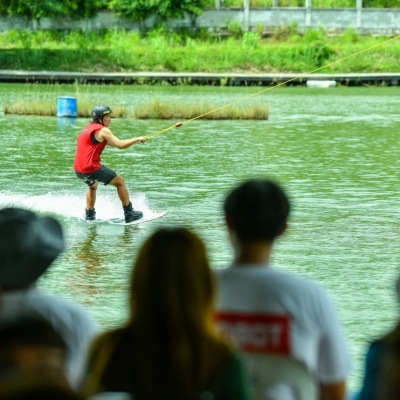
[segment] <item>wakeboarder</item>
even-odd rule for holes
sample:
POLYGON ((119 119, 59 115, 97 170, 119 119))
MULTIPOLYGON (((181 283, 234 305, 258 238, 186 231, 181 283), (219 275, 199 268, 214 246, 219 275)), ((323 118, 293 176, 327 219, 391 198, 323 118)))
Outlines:
POLYGON ((125 185, 124 179, 114 171, 101 163, 100 156, 106 145, 110 145, 119 149, 125 149, 139 142, 145 144, 146 138, 142 136, 124 140, 120 140, 113 134, 109 128, 111 121, 111 108, 105 105, 98 105, 91 110, 92 122, 88 124, 78 136, 76 155, 74 165, 74 169, 77 177, 83 181, 88 187, 86 198, 85 220, 92 221, 96 219, 95 205, 98 182, 102 182, 105 185, 111 184, 116 187, 118 195, 122 203, 126 223, 142 218, 144 213, 133 210, 128 191, 125 185))

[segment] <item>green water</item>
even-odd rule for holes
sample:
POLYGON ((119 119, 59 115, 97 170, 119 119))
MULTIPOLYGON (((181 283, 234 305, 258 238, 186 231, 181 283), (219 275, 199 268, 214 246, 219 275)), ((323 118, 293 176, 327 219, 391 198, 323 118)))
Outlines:
MULTIPOLYGON (((232 256, 223 222, 221 204, 225 193, 241 179, 258 176, 268 176, 280 181, 290 194, 293 206, 288 233, 277 244, 273 257, 274 264, 280 268, 304 275, 322 284, 333 297, 347 336, 355 368, 349 380, 351 389, 360 383, 364 353, 368 342, 391 327, 398 315, 393 286, 400 262, 400 191, 399 187, 400 159, 398 140, 400 121, 400 92, 398 88, 338 88, 332 89, 280 88, 252 100, 270 105, 270 121, 196 121, 165 133, 143 145, 136 145, 125 151, 107 148, 103 154, 103 162, 123 175, 131 193, 134 207, 148 214, 157 210, 168 210, 168 214, 160 220, 138 226, 124 227, 102 223, 90 224, 81 221, 85 205, 85 186, 75 176, 72 169, 76 136, 88 120, 67 121, 49 117, 20 117, 0 114, 2 128, 0 207, 11 205, 27 207, 59 219, 65 230, 68 248, 40 282, 40 288, 83 304, 94 317, 102 329, 116 326, 126 318, 128 279, 132 263, 142 242, 160 226, 185 225, 195 230, 206 242, 212 264, 216 268, 228 264, 232 256)), ((86 89, 93 99, 93 104, 112 102, 130 107, 147 98, 211 102, 223 104, 255 92, 255 88, 185 87, 98 87, 86 89)), ((176 121, 141 121, 118 119, 112 121, 111 129, 120 139, 149 134, 169 126, 176 121)), ((0 85, 2 103, 16 101, 20 97, 38 99, 45 95, 56 97, 49 86, 0 85)), ((98 194, 97 212, 100 219, 122 216, 122 210, 114 188, 100 186, 98 194)), ((74 92, 70 86, 64 86, 65 96, 74 92)))

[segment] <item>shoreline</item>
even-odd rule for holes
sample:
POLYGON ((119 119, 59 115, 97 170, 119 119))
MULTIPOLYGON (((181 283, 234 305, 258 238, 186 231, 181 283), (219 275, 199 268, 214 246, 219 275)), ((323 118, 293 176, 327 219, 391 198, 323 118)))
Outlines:
POLYGON ((138 85, 145 84, 155 85, 159 84, 182 85, 206 85, 229 86, 273 86, 292 79, 288 84, 292 86, 299 85, 305 85, 308 80, 332 80, 343 86, 367 86, 371 85, 390 86, 400 86, 400 73, 338 73, 334 74, 318 73, 300 77, 301 73, 258 73, 254 74, 238 73, 203 73, 197 72, 193 73, 185 72, 180 73, 158 72, 105 72, 95 73, 51 71, 0 70, 0 82, 7 83, 77 83, 134 84, 138 85))

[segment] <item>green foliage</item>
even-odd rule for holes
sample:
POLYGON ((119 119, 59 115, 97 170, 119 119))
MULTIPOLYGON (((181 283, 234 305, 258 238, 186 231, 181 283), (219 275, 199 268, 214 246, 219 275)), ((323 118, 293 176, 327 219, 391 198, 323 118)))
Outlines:
POLYGON ((243 34, 242 23, 238 21, 232 21, 229 19, 227 19, 225 23, 226 23, 226 26, 227 32, 235 38, 241 38, 243 34))
POLYGON ((166 26, 162 24, 148 32, 147 36, 153 44, 157 47, 163 46, 164 44, 167 45, 172 46, 176 44, 179 44, 183 42, 183 38, 172 30, 165 27, 166 26))
POLYGON ((189 37, 187 38, 186 39, 186 46, 188 49, 192 49, 192 50, 196 48, 197 44, 196 40, 189 37))
POLYGON ((323 42, 327 39, 326 37, 326 33, 323 29, 319 28, 321 29, 307 29, 303 36, 303 41, 307 43, 323 42))
POLYGON ((158 10, 156 14, 163 18, 167 19, 170 18, 183 17, 185 12, 194 15, 199 15, 203 12, 204 2, 203 0, 158 0, 158 10))
POLYGON ((133 20, 137 19, 139 20, 143 20, 149 17, 153 12, 154 7, 151 0, 134 0, 136 1, 128 0, 112 0, 110 4, 110 8, 118 15, 133 20))
POLYGON ((39 20, 45 17, 53 18, 64 17, 87 18, 95 15, 100 7, 104 4, 104 0, 65 0, 61 1, 57 0, 0 0, 0 13, 11 15, 22 16, 32 20, 41 21, 39 20))
POLYGON ((348 27, 343 35, 343 38, 347 41, 351 43, 355 43, 359 41, 361 38, 361 34, 355 29, 351 27, 348 27))
POLYGON ((257 48, 260 38, 258 34, 254 32, 245 32, 242 39, 242 44, 245 48, 249 48, 253 49, 257 48))
POLYGON ((193 15, 197 15, 201 14, 205 5, 205 0, 134 0, 136 1, 128 0, 112 0, 109 7, 120 16, 130 19, 144 20, 152 15, 156 15, 164 19, 183 17, 185 12, 193 15))
POLYGON ((287 40, 288 38, 298 34, 299 32, 298 24, 299 23, 295 22, 290 24, 286 24, 275 29, 275 30, 272 36, 272 39, 279 41, 287 40))
POLYGON ((263 36, 264 32, 264 25, 260 23, 256 25, 256 31, 259 37, 261 38, 263 36))
MULTIPOLYGON (((300 73, 312 70, 382 42, 385 38, 377 38, 360 35, 357 41, 353 41, 351 30, 339 37, 327 37, 322 30, 310 30, 303 35, 297 33, 280 42, 273 38, 260 39, 255 32, 248 32, 239 39, 231 37, 227 40, 219 40, 208 36, 204 41, 201 36, 193 37, 178 34, 161 26, 141 38, 137 33, 114 29, 94 33, 79 31, 70 32, 17 30, 0 33, 0 69, 7 69, 100 72, 142 71, 211 72, 287 72, 300 73)), ((381 46, 323 70, 323 72, 343 73, 348 72, 391 72, 397 70, 400 60, 400 42, 394 42, 389 46, 381 46)))

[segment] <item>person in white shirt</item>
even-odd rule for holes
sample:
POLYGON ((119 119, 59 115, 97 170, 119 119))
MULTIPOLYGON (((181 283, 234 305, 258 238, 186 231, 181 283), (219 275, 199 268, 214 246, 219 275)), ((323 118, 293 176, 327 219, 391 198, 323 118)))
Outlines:
MULTIPOLYGON (((343 400, 345 396, 345 380, 352 367, 344 336, 333 303, 323 288, 310 281, 298 276, 277 270, 269 264, 271 252, 275 240, 285 232, 290 209, 289 201, 284 191, 274 181, 255 179, 243 183, 234 189, 227 197, 224 204, 226 222, 234 252, 234 260, 230 267, 216 270, 217 288, 217 320, 222 330, 231 335, 252 362, 250 354, 272 354, 291 357, 305 364, 314 377, 319 389, 319 397, 324 400, 343 400)), ((253 365, 251 369, 257 369, 257 365, 253 365)))
POLYGON ((50 217, 39 217, 31 211, 17 208, 3 208, 0 212, 0 324, 26 317, 42 317, 51 323, 53 327, 63 338, 67 347, 66 373, 72 387, 77 388, 81 380, 89 347, 92 341, 97 335, 97 329, 91 316, 81 307, 63 299, 43 293, 35 287, 35 281, 49 268, 51 264, 64 249, 64 239, 61 226, 56 220, 50 217))

